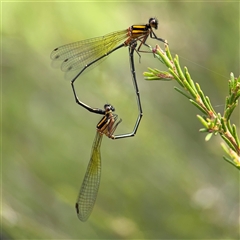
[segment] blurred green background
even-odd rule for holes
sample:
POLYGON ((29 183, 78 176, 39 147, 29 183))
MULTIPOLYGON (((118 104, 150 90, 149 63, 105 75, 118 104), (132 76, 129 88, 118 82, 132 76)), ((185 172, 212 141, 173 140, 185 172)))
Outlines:
MULTIPOLYGON (((124 29, 134 24, 146 24, 150 16, 160 19, 156 35, 169 41, 171 53, 179 55, 182 67, 187 66, 194 81, 198 82, 219 113, 223 111, 230 71, 239 76, 239 3, 155 2, 91 2, 2 2, 2 176, 2 213, 3 238, 22 239, 239 239, 239 174, 236 169, 222 159, 223 151, 220 146, 221 139, 217 136, 207 143, 204 141, 205 135, 197 131, 202 127, 196 117, 199 111, 177 92, 173 88, 177 82, 145 81, 142 74, 149 67, 165 68, 150 54, 141 54, 141 61, 135 56, 136 69, 144 115, 137 134, 134 138, 113 141, 104 137, 102 145, 102 175, 100 188, 95 206, 89 220, 83 224, 76 216, 74 205, 90 156, 92 144, 95 134, 95 127, 101 116, 89 113, 75 103, 69 81, 64 81, 64 73, 51 67, 50 53, 56 47, 75 41, 103 35, 113 31, 124 29)), ((76 84, 79 98, 91 106, 101 108, 107 101, 115 106, 116 112, 123 120, 116 133, 131 132, 137 117, 137 106, 130 75, 127 48, 123 48, 109 56, 104 62, 80 77, 76 84)), ((235 111, 232 120, 239 128, 239 112, 235 111)), ((155 47, 156 40, 149 40, 148 43, 155 47)))

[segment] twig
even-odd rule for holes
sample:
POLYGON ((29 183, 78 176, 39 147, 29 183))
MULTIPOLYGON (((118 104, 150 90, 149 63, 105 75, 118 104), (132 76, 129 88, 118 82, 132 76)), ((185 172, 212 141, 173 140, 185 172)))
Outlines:
POLYGON ((229 94, 226 98, 225 107, 223 114, 217 113, 214 109, 209 98, 204 93, 198 83, 194 83, 186 66, 182 71, 177 54, 173 60, 170 52, 168 44, 165 44, 165 52, 157 45, 155 49, 152 50, 158 60, 168 67, 168 71, 161 71, 157 69, 148 68, 149 72, 144 72, 145 80, 158 80, 165 81, 176 80, 181 88, 175 87, 175 90, 182 94, 184 96, 189 99, 190 102, 200 110, 203 115, 196 115, 204 127, 199 132, 207 132, 205 140, 209 141, 213 135, 219 134, 224 141, 221 145, 228 156, 229 157, 223 156, 224 159, 240 170, 240 142, 237 133, 236 125, 230 123, 230 118, 238 103, 238 99, 240 96, 240 78, 235 78, 231 72, 228 86, 229 90, 229 94))

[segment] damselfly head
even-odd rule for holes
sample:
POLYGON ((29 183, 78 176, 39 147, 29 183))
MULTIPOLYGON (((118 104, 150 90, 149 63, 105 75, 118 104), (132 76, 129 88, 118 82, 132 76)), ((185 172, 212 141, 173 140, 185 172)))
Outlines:
POLYGON ((150 18, 149 20, 149 24, 151 28, 153 28, 157 30, 158 28, 158 20, 155 18, 150 18))
POLYGON ((114 112, 115 110, 115 108, 110 104, 105 104, 104 107, 105 111, 110 111, 114 112))

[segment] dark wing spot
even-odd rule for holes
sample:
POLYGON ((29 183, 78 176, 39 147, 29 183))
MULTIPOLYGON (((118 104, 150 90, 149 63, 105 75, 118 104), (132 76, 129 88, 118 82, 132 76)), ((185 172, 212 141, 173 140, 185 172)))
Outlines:
POLYGON ((75 206, 77 213, 78 215, 79 213, 79 207, 77 202, 75 205, 75 206))

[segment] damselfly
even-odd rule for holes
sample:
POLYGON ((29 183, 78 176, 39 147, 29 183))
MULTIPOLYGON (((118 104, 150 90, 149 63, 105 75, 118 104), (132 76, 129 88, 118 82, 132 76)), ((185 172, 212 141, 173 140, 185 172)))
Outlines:
POLYGON ((115 111, 114 107, 109 104, 105 104, 104 110, 99 109, 95 109, 94 113, 104 114, 103 118, 102 118, 97 125, 97 129, 95 138, 93 144, 91 157, 87 169, 80 191, 77 200, 76 205, 75 205, 78 217, 82 221, 86 221, 91 213, 96 200, 97 195, 100 183, 101 169, 101 161, 100 148, 103 135, 105 135, 110 138, 113 139, 119 138, 122 135, 116 136, 113 135, 118 125, 122 120, 116 121, 118 117, 117 115, 113 113, 115 111))
POLYGON ((54 49, 51 54, 51 58, 54 62, 61 61, 61 70, 67 73, 67 75, 73 73, 73 77, 71 83, 75 98, 76 102, 91 112, 95 110, 78 99, 76 92, 74 88, 74 83, 77 78, 86 70, 90 67, 94 66, 110 54, 118 49, 128 46, 129 47, 130 61, 130 65, 133 79, 133 83, 135 88, 137 100, 139 115, 137 119, 132 133, 128 135, 134 136, 136 132, 140 122, 142 115, 142 110, 140 98, 136 78, 133 56, 133 52, 135 51, 139 54, 142 45, 149 46, 145 43, 148 37, 164 42, 166 41, 161 38, 157 37, 153 30, 158 28, 158 20, 155 18, 150 18, 148 23, 143 25, 134 25, 124 30, 114 32, 103 36, 80 41, 68 44, 54 49), (141 42, 140 43, 137 49, 137 42, 141 42))
POLYGON ((165 43, 165 40, 157 37, 153 30, 158 28, 158 20, 155 18, 150 18, 148 24, 142 25, 134 25, 124 30, 113 32, 103 36, 84 40, 68 44, 55 48, 52 52, 50 56, 53 61, 62 61, 61 70, 65 72, 70 72, 78 69, 78 72, 72 80, 73 83, 85 70, 113 52, 123 47, 129 46, 136 42, 140 42, 139 48, 135 51, 139 52, 142 45, 146 45, 147 47, 146 41, 149 36, 154 39, 161 41, 165 43))

